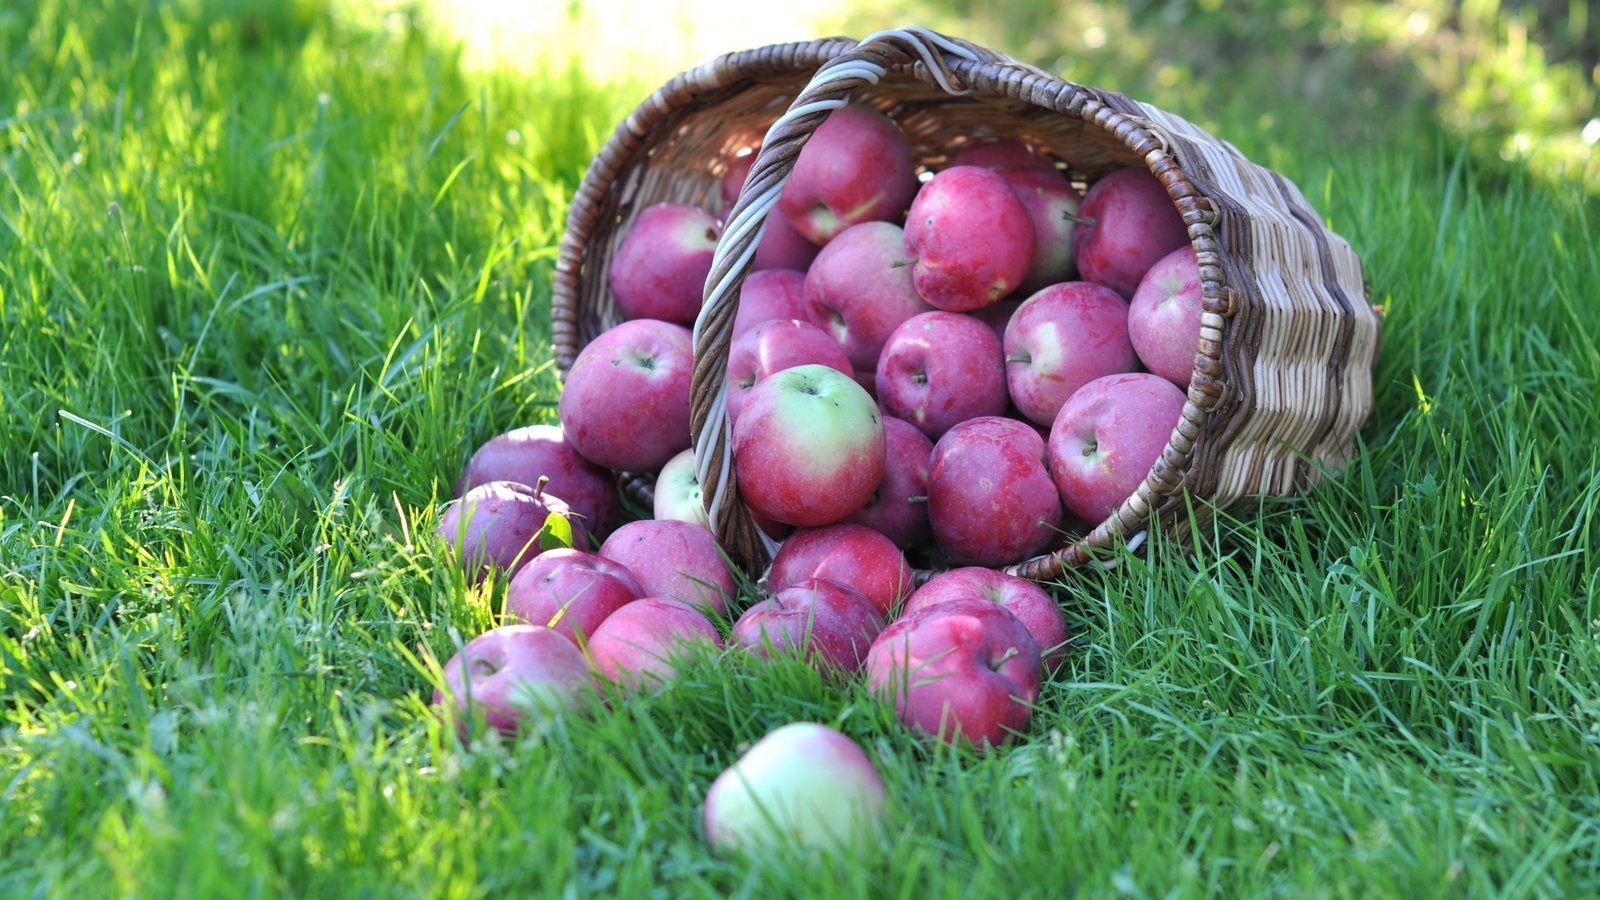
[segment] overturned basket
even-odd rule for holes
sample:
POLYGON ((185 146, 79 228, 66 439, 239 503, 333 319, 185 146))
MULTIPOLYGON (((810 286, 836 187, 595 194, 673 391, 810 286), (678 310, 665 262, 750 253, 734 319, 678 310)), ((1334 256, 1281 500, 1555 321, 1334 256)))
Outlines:
MULTIPOLYGON (((1142 165, 1159 178, 1186 223, 1200 265, 1205 309, 1186 406, 1163 454, 1136 492, 1085 537, 1006 570, 1034 580, 1047 580, 1154 525, 1173 526, 1194 511, 1223 507, 1248 495, 1290 495, 1343 464, 1373 403, 1371 376, 1379 339, 1379 319, 1367 302, 1361 262, 1343 239, 1327 230, 1293 183, 1245 158, 1234 147, 1178 117, 1113 92, 1077 85, 970 43, 916 28, 855 41, 836 39, 778 45, 726 55, 676 77, 650 96, 620 127, 597 155, 575 195, 555 272, 553 326, 557 364, 566 372, 584 344, 621 320, 605 282, 609 261, 637 213, 656 203, 675 202, 718 208, 722 175, 735 149, 762 144, 718 246, 696 330, 691 417, 698 471, 714 529, 730 554, 753 573, 765 566, 771 548, 739 501, 724 407, 727 362, 739 292, 766 220, 802 146, 831 110, 849 101, 875 107, 900 124, 921 166, 935 169, 968 142, 1001 137, 1017 138, 1064 162, 1071 176, 1091 180, 1116 168, 1142 165)), ((652 480, 636 472, 623 482, 637 499, 648 500, 652 480)))

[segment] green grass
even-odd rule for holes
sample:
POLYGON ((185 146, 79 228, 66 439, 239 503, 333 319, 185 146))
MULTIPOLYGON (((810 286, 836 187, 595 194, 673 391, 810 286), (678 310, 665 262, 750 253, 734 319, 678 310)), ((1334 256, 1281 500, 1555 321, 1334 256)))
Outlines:
POLYGON ((538 75, 472 74, 437 36, 329 12, 318 4, 42 1, 0 21, 0 331, 0 896, 493 896, 498 894, 1018 896, 1308 893, 1344 896, 1589 895, 1600 889, 1600 346, 1600 221, 1582 192, 1477 161, 1460 143, 1410 120, 1380 140, 1347 141, 1284 97, 1271 124, 1255 109, 1181 106, 1182 86, 1153 99, 1213 126, 1295 179, 1366 260, 1375 300, 1389 307, 1374 414, 1355 460, 1307 497, 1233 509, 1184 553, 1166 548, 1067 579, 1058 592, 1079 636, 1071 663, 1045 687, 1027 738, 983 758, 916 740, 858 686, 829 686, 794 664, 757 669, 707 657, 672 688, 514 740, 458 745, 429 712, 428 654, 439 658, 493 621, 492 595, 466 587, 429 540, 440 504, 470 450, 497 431, 552 418, 557 386, 548 348, 548 277, 569 194, 598 142, 651 85, 598 84, 556 63, 538 75), (885 773, 895 812, 881 842, 824 866, 793 853, 749 862, 708 853, 697 808, 713 776, 769 728, 798 718, 832 722, 862 741, 885 773))

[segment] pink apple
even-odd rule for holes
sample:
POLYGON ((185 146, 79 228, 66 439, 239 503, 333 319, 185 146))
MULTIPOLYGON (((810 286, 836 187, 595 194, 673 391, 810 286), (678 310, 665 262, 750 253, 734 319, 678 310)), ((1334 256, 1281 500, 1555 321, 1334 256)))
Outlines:
POLYGON ((459 497, 470 489, 491 481, 513 481, 535 486, 541 477, 548 477, 546 491, 565 500, 575 518, 573 524, 595 534, 604 534, 610 527, 620 509, 615 477, 611 472, 585 459, 568 444, 561 429, 556 425, 541 424, 521 427, 492 438, 473 453, 456 484, 455 495, 459 497))
POLYGON ((710 847, 720 853, 796 847, 834 852, 872 845, 888 808, 887 792, 879 774, 862 748, 839 731, 817 723, 797 722, 778 727, 749 748, 739 760, 714 779, 704 802, 704 827, 710 847))
POLYGON ((1014 292, 1028 272, 1034 252, 1034 227, 1027 211, 1004 177, 989 169, 973 166, 961 166, 941 171, 920 188, 907 215, 904 237, 905 254, 915 260, 911 272, 917 292, 933 307, 958 313, 982 308, 1014 292))
POLYGON ((677 520, 691 523, 709 529, 708 515, 705 508, 702 491, 696 470, 694 452, 692 448, 683 451, 664 464, 658 475, 653 492, 653 517, 658 520, 677 520))
POLYGON ((1129 299, 1147 270, 1158 260, 1189 241, 1186 226, 1159 179, 1142 167, 1116 170, 1091 185, 1077 214, 1083 219, 1072 232, 1077 266, 1083 279, 1107 286, 1129 299))
POLYGON ((704 286, 720 231, 714 218, 705 210, 682 204, 658 204, 642 211, 623 238, 612 259, 608 273, 609 283, 618 309, 626 319, 657 319, 691 326, 700 309, 704 286))
POLYGON ((837 524, 819 528, 797 530, 785 541, 774 558, 766 580, 776 589, 814 579, 826 579, 850 586, 866 597, 879 615, 887 617, 914 588, 914 574, 901 551, 888 537, 860 524, 837 524))
POLYGON ((780 209, 774 208, 769 211, 763 232, 752 260, 752 271, 762 271, 771 269, 806 270, 818 255, 821 248, 796 230, 780 209))
POLYGON ((928 491, 929 518, 936 543, 954 562, 971 565, 996 566, 1014 563, 1038 553, 1058 541, 1062 507, 1049 476, 1044 440, 1030 426, 1012 419, 985 417, 966 421, 952 428, 935 444, 928 491))
POLYGON ((505 609, 507 619, 548 627, 575 642, 586 640, 608 616, 623 606, 645 596, 645 590, 625 566, 592 553, 569 549, 552 549, 541 554, 512 578, 506 588, 505 609))
POLYGON ((1203 290, 1195 252, 1191 245, 1185 244, 1154 264, 1139 284, 1129 308, 1128 331, 1134 349, 1149 371, 1162 376, 1182 388, 1187 388, 1194 374, 1203 312, 1203 290))
MULTIPOLYGON (((541 552, 537 538, 550 513, 569 515, 570 511, 562 500, 537 488, 516 482, 494 481, 475 487, 447 506, 441 516, 436 532, 452 551, 471 581, 479 581, 493 571, 512 575, 541 552)), ((573 528, 574 543, 584 550, 590 546, 582 529, 573 528)))
POLYGON ((503 733, 512 734, 523 724, 538 721, 565 711, 581 709, 595 696, 596 685, 587 660, 574 643, 549 628, 517 624, 492 629, 467 642, 442 670, 443 686, 435 691, 433 703, 453 718, 464 736, 469 733, 473 713, 481 710, 490 726, 503 733))
POLYGON ((717 648, 722 646, 717 630, 700 609, 675 600, 647 597, 623 606, 604 620, 590 639, 587 649, 597 672, 606 679, 632 688, 676 679, 678 662, 683 654, 694 651, 695 645, 717 648))
POLYGON ((1137 370, 1138 360, 1128 334, 1128 304, 1111 289, 1087 282, 1067 282, 1050 286, 1029 298, 1013 315, 1005 335, 1006 378, 1010 395, 1019 410, 1032 421, 1049 427, 1058 411, 1075 390, 1098 377, 1137 370))
POLYGON ((775 268, 751 273, 741 285, 738 309, 734 318, 733 335, 735 339, 755 325, 768 320, 796 320, 810 321, 810 311, 804 297, 805 271, 775 268))
POLYGON ((804 288, 809 320, 827 329, 843 347, 857 370, 875 371, 878 356, 892 331, 907 319, 931 309, 916 290, 905 254, 902 228, 888 222, 870 222, 845 230, 826 246, 807 272, 804 288))
POLYGON ((803 528, 835 523, 868 502, 882 477, 885 454, 884 428, 873 400, 852 378, 824 365, 806 365, 783 370, 758 381, 733 427, 732 450, 741 495, 752 510, 770 519, 803 528))
POLYGON ((1073 237, 1076 215, 1083 199, 1064 175, 1052 169, 1033 167, 1010 167, 997 170, 1010 186, 1027 212, 1034 228, 1034 252, 1027 272, 1018 288, 1017 293, 1025 296, 1053 284, 1068 280, 1075 274, 1073 237))
POLYGON ((641 319, 622 323, 601 334, 580 352, 567 376, 559 402, 559 415, 567 441, 578 453, 595 464, 620 471, 654 471, 690 444, 690 383, 693 353, 691 332, 685 327, 657 320, 641 319))
POLYGON ((796 653, 805 657, 815 668, 827 674, 854 674, 860 672, 862 661, 873 641, 884 628, 884 620, 871 601, 855 588, 837 581, 815 578, 791 583, 779 589, 769 597, 750 606, 739 618, 731 630, 729 641, 763 658, 772 654, 796 653))
POLYGON ((980 747, 997 746, 1026 728, 1043 673, 1039 648, 1027 629, 1014 615, 989 600, 962 598, 921 609, 890 624, 875 641, 866 660, 867 681, 873 691, 891 701, 902 723, 951 743, 966 741, 980 747))
POLYGON ((1011 138, 1000 138, 968 144, 950 159, 948 167, 968 165, 998 170, 1019 167, 1036 168, 1055 173, 1055 167, 1053 161, 1022 141, 1011 138))
POLYGON ((1103 377, 1084 386, 1068 400, 1057 416, 1049 438, 1049 470, 1068 510, 1090 522, 1102 522, 1138 489, 1160 457, 1180 419, 1186 399, 1185 392, 1163 377, 1144 372, 1103 377))
POLYGON ((863 106, 849 105, 832 111, 810 136, 796 159, 777 206, 795 230, 817 245, 826 245, 834 236, 858 222, 899 220, 917 190, 915 164, 907 141, 894 122, 882 114, 863 106))
POLYGON ((801 365, 816 364, 827 366, 847 375, 853 375, 851 364, 838 342, 822 328, 804 321, 775 319, 756 324, 732 341, 727 366, 727 413, 730 422, 736 422, 748 397, 758 381, 779 371, 801 365))
POLYGON ((957 313, 934 311, 912 317, 894 330, 878 359, 876 378, 879 401, 888 414, 908 421, 936 440, 956 423, 980 416, 996 416, 1005 412, 1008 402, 1002 344, 987 325, 975 318, 957 313))
POLYGON ((1035 583, 988 568, 966 567, 954 569, 938 574, 916 590, 906 601, 901 615, 908 616, 924 608, 959 599, 981 599, 997 604, 1013 614, 1023 624, 1042 652, 1046 670, 1052 670, 1066 657, 1069 629, 1061 609, 1044 589, 1035 583))
POLYGON ((904 421, 885 414, 883 418, 886 447, 884 472, 878 488, 866 504, 848 517, 846 521, 866 526, 883 534, 904 551, 930 544, 932 536, 927 513, 927 495, 933 444, 918 428, 904 421))
POLYGON ((736 596, 737 590, 727 559, 712 533, 702 526, 683 521, 667 520, 638 520, 624 525, 613 532, 599 549, 599 555, 620 563, 633 573, 646 596, 669 599, 704 609, 719 616, 726 615, 730 600, 736 596))

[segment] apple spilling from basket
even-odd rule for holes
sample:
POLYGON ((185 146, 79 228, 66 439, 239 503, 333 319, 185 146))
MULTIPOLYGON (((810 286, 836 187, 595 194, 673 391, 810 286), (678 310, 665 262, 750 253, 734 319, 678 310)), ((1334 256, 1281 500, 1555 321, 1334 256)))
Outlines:
MULTIPOLYGON (((995 570, 1060 546, 1068 533, 1104 519, 1137 489, 1165 447, 1184 406, 1200 333, 1201 279, 1184 223, 1158 180, 1144 169, 1121 169, 1079 185, 1053 160, 1020 140, 973 141, 934 173, 919 173, 905 136, 885 115, 854 104, 835 110, 806 143, 764 227, 740 295, 729 353, 725 405, 740 496, 763 531, 781 543, 756 600, 741 611, 736 577, 708 525, 690 443, 691 333, 722 227, 716 211, 669 203, 642 209, 616 247, 607 277, 621 322, 586 345, 567 374, 556 425, 532 425, 493 438, 472 456, 437 530, 473 579, 495 570, 505 581, 504 625, 469 641, 446 666, 436 702, 462 724, 479 714, 501 731, 583 703, 603 684, 627 692, 672 681, 680 654, 692 646, 738 648, 758 659, 793 653, 835 679, 863 678, 909 727, 955 742, 994 747, 1026 728, 1041 679, 1065 654, 1069 630, 1060 608, 1041 587, 995 570), (616 472, 656 472, 653 518, 620 524, 616 472), (911 561, 944 570, 915 591, 911 561)), ((883 787, 861 749, 831 728, 789 726, 768 736, 711 788, 704 811, 712 842, 739 843, 763 782, 792 796, 794 830, 823 814, 801 802, 830 777, 849 784, 868 812, 881 808, 883 787), (802 778, 796 759, 834 761, 802 778)), ((749 147, 727 160, 721 200, 731 209, 756 154, 749 147)))

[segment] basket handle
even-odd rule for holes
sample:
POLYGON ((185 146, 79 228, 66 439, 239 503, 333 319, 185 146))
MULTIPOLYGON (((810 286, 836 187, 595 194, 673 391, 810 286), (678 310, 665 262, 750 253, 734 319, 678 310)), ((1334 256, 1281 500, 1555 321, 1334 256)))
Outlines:
POLYGON ((716 247, 693 334, 694 358, 691 386, 691 429, 697 473, 712 530, 737 565, 755 577, 765 568, 777 545, 756 527, 740 498, 733 466, 727 413, 727 367, 740 287, 749 271, 767 221, 805 143, 832 111, 845 105, 854 90, 876 83, 893 68, 914 67, 919 75, 957 96, 966 92, 950 69, 953 61, 1014 64, 1013 60, 984 48, 919 27, 880 32, 863 39, 856 47, 821 66, 785 112, 769 129, 716 247))

